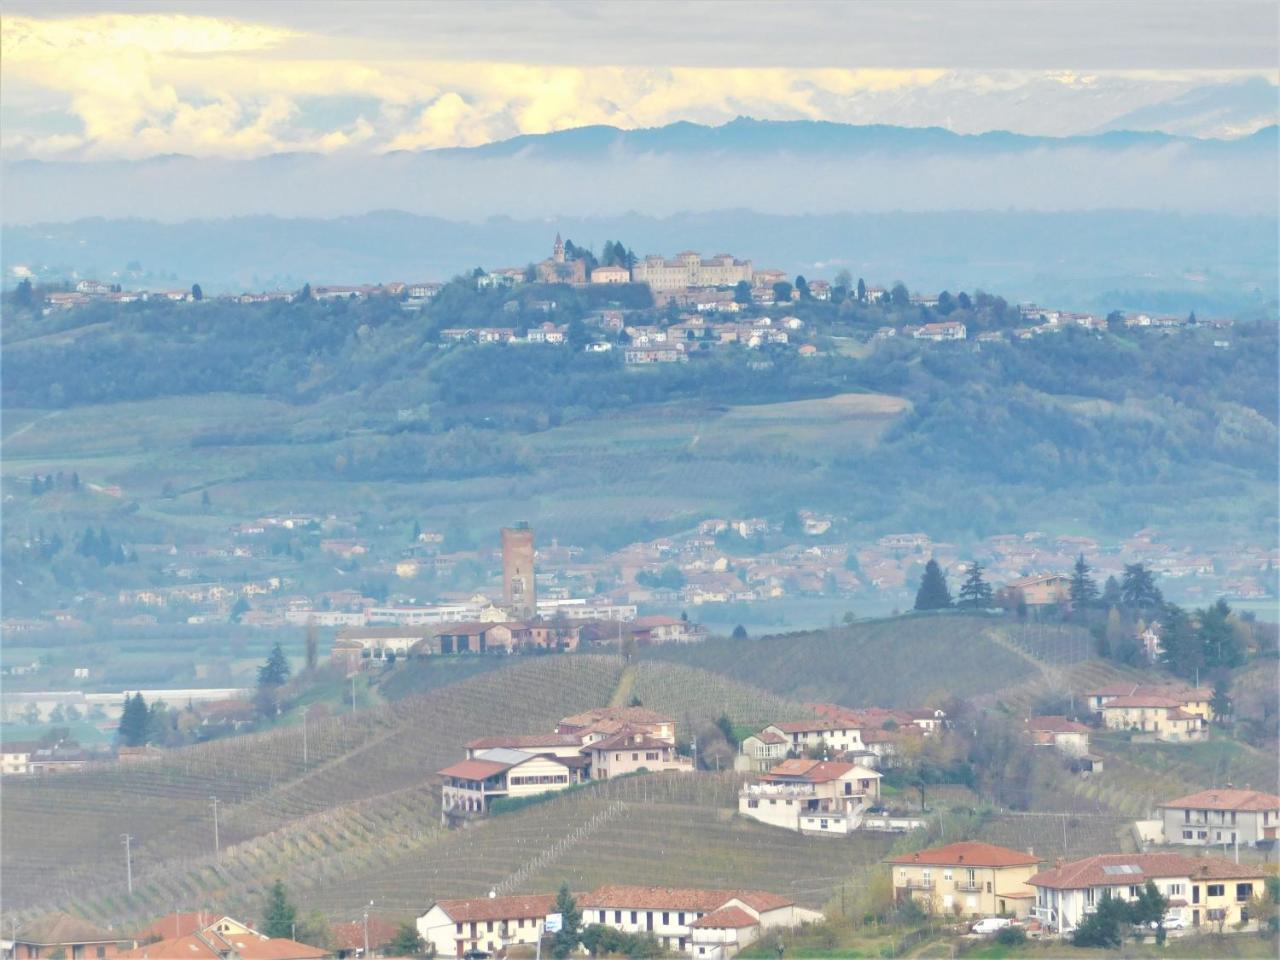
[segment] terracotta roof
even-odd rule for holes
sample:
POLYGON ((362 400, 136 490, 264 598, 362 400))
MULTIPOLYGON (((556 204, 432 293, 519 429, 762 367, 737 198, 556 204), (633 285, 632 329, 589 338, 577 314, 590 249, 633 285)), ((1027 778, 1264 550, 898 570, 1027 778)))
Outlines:
POLYGON ((435 902, 454 922, 463 922, 531 918, 544 918, 554 910, 556 896, 551 894, 538 895, 506 896, 490 898, 481 898, 442 900, 435 902))
POLYGON ((197 931, 213 925, 224 918, 224 914, 211 911, 174 912, 164 916, 135 932, 134 936, 140 941, 173 939, 188 936, 197 931))
POLYGON ((783 744, 787 742, 786 738, 779 734, 771 731, 763 731, 752 736, 766 744, 783 744))
POLYGON ((147 944, 119 955, 130 960, 220 960, 226 951, 232 951, 245 960, 319 960, 333 955, 329 950, 304 944, 285 938, 267 938, 257 934, 234 935, 230 934, 221 935, 207 932, 147 944))
POLYGON ((738 899, 758 910, 767 910, 792 905, 792 901, 765 891, 744 891, 617 885, 604 885, 578 899, 579 906, 586 908, 679 910, 709 913, 718 909, 733 899, 738 899))
POLYGON ((604 707, 590 710, 564 718, 560 722, 560 726, 580 728, 593 726, 605 722, 611 722, 619 724, 658 723, 674 723, 673 718, 642 707, 604 707))
POLYGON ((1206 809, 1241 811, 1259 811, 1280 809, 1280 795, 1244 789, 1222 788, 1214 788, 1160 803, 1159 807, 1206 809))
POLYGON ((1168 696, 1153 694, 1133 694, 1135 695, 1119 696, 1115 697, 1104 704, 1103 709, 1119 708, 1144 707, 1175 709, 1181 708, 1181 701, 1168 696))
MULTIPOLYGON (((365 925, 363 920, 331 923, 330 927, 334 948, 351 951, 363 950, 365 942, 365 925)), ((370 915, 368 922, 368 941, 371 951, 394 940, 398 932, 398 925, 385 917, 370 915)))
POLYGON ((678 619, 663 615, 649 615, 635 618, 631 623, 633 629, 638 628, 642 629, 658 626, 673 626, 680 625, 685 622, 678 619))
POLYGON ((648 750, 663 749, 672 749, 673 744, 668 741, 658 739, 640 731, 627 727, 615 734, 584 747, 583 751, 607 751, 613 749, 644 749, 648 750))
POLYGON ((698 919, 690 926, 696 928, 709 928, 738 929, 746 927, 755 926, 759 921, 740 907, 734 906, 727 906, 713 911, 698 919))
POLYGON ((812 783, 828 782, 837 779, 857 770, 869 777, 878 779, 881 775, 873 771, 863 769, 852 763, 833 761, 821 761, 805 759, 792 759, 783 761, 771 768, 762 779, 769 780, 782 779, 786 780, 797 779, 812 783))
POLYGON ((1179 877, 1184 876, 1194 879, 1231 879, 1262 878, 1266 873, 1258 866, 1236 864, 1221 858, 1192 858, 1177 854, 1162 853, 1158 854, 1105 854, 1070 862, 1035 875, 1027 882, 1033 886, 1066 889, 1081 889, 1089 887, 1142 883, 1149 878, 1179 877))
POLYGON ((103 943, 116 942, 122 939, 121 935, 103 929, 88 921, 59 911, 41 916, 21 925, 14 938, 17 942, 41 945, 54 945, 84 943, 103 943))
POLYGON ((470 759, 461 761, 438 771, 438 775, 474 780, 483 780, 510 769, 514 764, 500 763, 486 760, 470 759))
POLYGON ((1033 717, 1028 720, 1028 725, 1031 730, 1058 733, 1089 733, 1089 727, 1062 716, 1043 716, 1041 717, 1033 717))
POLYGON ((836 720, 809 720, 777 722, 770 725, 786 733, 803 733, 807 732, 857 728, 859 723, 852 718, 836 720))
POLYGON ((536 747, 574 747, 582 745, 582 738, 575 734, 551 733, 541 733, 539 734, 528 734, 484 737, 469 741, 466 745, 469 749, 481 750, 505 747, 521 750, 536 747))
POLYGON ((888 863, 919 864, 934 866, 954 866, 958 865, 992 867, 1030 866, 1043 862, 1041 858, 1012 849, 981 842, 959 842, 889 858, 888 863))

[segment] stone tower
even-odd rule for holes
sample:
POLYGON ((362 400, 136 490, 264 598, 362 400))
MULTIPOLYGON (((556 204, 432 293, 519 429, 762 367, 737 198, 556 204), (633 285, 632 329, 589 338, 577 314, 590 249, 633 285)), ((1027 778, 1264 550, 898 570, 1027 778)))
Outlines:
POLYGON ((557 263, 561 263, 565 262, 565 250, 563 242, 559 233, 556 234, 553 249, 553 262, 557 263))
POLYGON ((503 592, 504 605, 512 616, 521 619, 530 619, 536 616, 536 589, 534 563, 534 533, 527 523, 521 523, 513 528, 501 528, 502 552, 503 592))

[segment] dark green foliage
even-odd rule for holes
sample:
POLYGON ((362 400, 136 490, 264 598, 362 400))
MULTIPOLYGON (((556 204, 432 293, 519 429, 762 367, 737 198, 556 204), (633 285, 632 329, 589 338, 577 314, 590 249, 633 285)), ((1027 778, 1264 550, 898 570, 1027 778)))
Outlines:
POLYGON ((1154 575, 1144 564, 1125 564, 1123 579, 1120 589, 1122 602, 1128 607, 1140 610, 1158 609, 1164 601, 1161 592, 1155 585, 1154 575))
POLYGON ((1125 929, 1130 922, 1130 906, 1122 899, 1114 898, 1106 891, 1098 903, 1095 912, 1087 916, 1075 930, 1072 937, 1073 945, 1083 947, 1115 948, 1122 944, 1125 929))
POLYGON ((952 607, 952 599, 944 574, 935 559, 931 558, 926 565, 915 601, 914 609, 921 611, 944 609, 952 607))
POLYGON ((271 938, 292 938, 297 920, 297 911, 295 906, 289 902, 282 880, 277 879, 270 888, 263 909, 260 932, 271 938))
POLYGON ((1197 639, 1203 649, 1205 662, 1210 667, 1234 668, 1244 663, 1244 652, 1239 635, 1230 621, 1231 609, 1221 597, 1215 604, 1206 609, 1195 611, 1198 622, 1197 639))
POLYGON ((400 925, 394 938, 386 945, 391 956, 403 957, 410 956, 424 956, 427 952, 427 945, 420 935, 415 924, 411 922, 405 922, 400 925))
MULTIPOLYGON (((960 589, 958 606, 962 608, 977 609, 987 609, 993 606, 993 596, 991 587, 982 576, 983 567, 976 561, 971 561, 966 578, 960 589)), ((922 609, 919 605, 920 600, 918 595, 917 600, 917 609, 922 609)))
POLYGON ((1004 946, 1019 946, 1025 943, 1027 939, 1025 928, 1021 926, 1010 926, 1002 928, 998 931, 995 938, 996 942, 1004 946))
POLYGON ((739 624, 733 630, 731 634, 731 639, 736 640, 744 640, 748 639, 748 633, 743 625, 739 624))
POLYGON ((655 588, 679 589, 685 585, 685 577, 678 567, 669 565, 657 574, 646 571, 639 572, 636 576, 636 581, 639 585, 655 588))
POLYGON ((793 291, 792 284, 785 281, 780 281, 773 284, 772 288, 775 301, 779 303, 791 302, 793 291))
POLYGON ((1080 553, 1074 566, 1071 579, 1069 596, 1073 611, 1084 611, 1096 603, 1099 595, 1096 581, 1090 574, 1092 569, 1086 562, 1083 554, 1080 553))
POLYGON ((281 686, 288 680, 291 670, 290 666, 279 642, 275 642, 266 662, 258 670, 258 683, 260 687, 268 687, 272 688, 281 686))
POLYGON ((232 606, 229 614, 229 618, 232 623, 239 623, 242 616, 250 610, 250 605, 248 601, 245 597, 239 596, 232 606))
POLYGON ((581 913, 567 883, 563 883, 557 893, 555 911, 562 916, 562 929, 553 935, 551 951, 552 956, 561 960, 568 957, 577 947, 581 938, 581 913))
POLYGON ((665 952, 656 938, 649 934, 635 934, 623 932, 613 927, 599 924, 591 924, 582 929, 581 942, 592 957, 609 957, 650 958, 663 956, 665 952))
POLYGON ((1152 924, 1162 925, 1168 906, 1168 900, 1162 896, 1152 880, 1148 880, 1139 892, 1138 898, 1129 903, 1131 923, 1144 926, 1152 924))
POLYGON ((1230 695, 1231 684, 1229 675, 1224 673, 1216 678, 1214 682, 1211 703, 1211 708, 1215 717, 1219 723, 1224 723, 1233 711, 1232 702, 1230 695))
POLYGON ((1195 628, 1185 610, 1173 604, 1166 604, 1161 622, 1161 639, 1163 663, 1173 672, 1185 678, 1193 678, 1205 664, 1204 650, 1195 628))
POLYGON ((121 745, 133 747, 146 745, 150 718, 149 710, 142 694, 138 692, 131 697, 126 696, 118 731, 118 737, 121 745))

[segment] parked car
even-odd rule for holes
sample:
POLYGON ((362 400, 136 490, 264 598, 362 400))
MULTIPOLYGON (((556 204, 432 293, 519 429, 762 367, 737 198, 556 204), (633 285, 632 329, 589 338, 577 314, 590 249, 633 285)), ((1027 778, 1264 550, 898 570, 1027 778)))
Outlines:
POLYGON ((993 934, 1004 928, 1011 926, 1012 922, 1009 918, 993 917, 986 917, 975 922, 971 928, 972 933, 987 935, 993 934))
POLYGON ((467 951, 463 954, 463 960, 490 960, 492 955, 488 952, 477 948, 474 948, 467 951))
MULTIPOLYGON (((1169 914, 1164 917, 1162 923, 1165 930, 1184 930, 1186 925, 1182 917, 1176 914, 1169 914)), ((1150 923, 1151 929, 1156 929, 1161 925, 1154 921, 1150 923)))

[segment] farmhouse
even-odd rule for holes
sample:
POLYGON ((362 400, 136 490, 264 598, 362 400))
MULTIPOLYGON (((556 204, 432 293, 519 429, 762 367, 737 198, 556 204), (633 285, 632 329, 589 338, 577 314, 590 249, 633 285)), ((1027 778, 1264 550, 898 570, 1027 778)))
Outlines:
POLYGON ((440 900, 434 903, 416 922, 419 934, 437 957, 461 957, 466 951, 481 950, 494 954, 502 947, 520 944, 537 944, 541 939, 547 915, 555 910, 555 895, 547 894, 440 900))
POLYGON ((12 945, 10 955, 17 960, 32 960, 57 956, 75 960, 104 957, 116 957, 133 946, 132 939, 123 937, 118 933, 102 929, 88 921, 60 912, 38 917, 18 926, 10 932, 12 945))
POLYGON ((697 626, 685 620, 659 615, 637 617, 631 624, 632 634, 637 643, 646 645, 673 642, 689 642, 702 639, 703 635, 697 626))
POLYGON ((1280 824, 1280 796, 1247 789, 1213 788, 1159 803, 1167 843, 1190 845, 1233 844, 1253 846, 1273 843, 1277 837, 1277 828, 1280 824))
POLYGON ((812 750, 840 753, 854 751, 860 751, 864 748, 860 725, 844 719, 834 720, 812 720, 788 721, 771 724, 762 732, 780 735, 787 740, 789 750, 797 754, 812 750))
POLYGON ((655 772, 674 771, 687 772, 693 769, 692 760, 677 753, 674 743, 630 727, 625 728, 611 736, 588 743, 582 750, 589 762, 592 779, 604 779, 642 771, 655 772))
POLYGON ((1030 913, 1036 893, 1027 885, 1030 877, 1037 872, 1040 859, 1030 854, 986 843, 959 842, 890 858, 895 899, 914 898, 933 914, 957 912, 972 916, 1009 915, 1024 917, 1030 913))
POLYGON ((646 734, 658 740, 675 744, 675 721, 671 718, 643 707, 606 707, 593 709, 561 719, 556 728, 556 733, 576 733, 581 735, 587 744, 608 737, 627 729, 646 734))
POLYGON ((1263 890, 1266 872, 1259 866, 1236 864, 1221 858, 1191 858, 1176 854, 1104 854, 1066 863, 1058 862, 1053 869, 1034 874, 1027 882, 1037 891, 1034 915, 1050 933, 1070 934, 1106 895, 1126 900, 1136 899, 1148 880, 1152 880, 1161 894, 1169 900, 1169 912, 1196 928, 1204 924, 1233 924, 1242 921, 1242 912, 1252 895, 1263 890))
POLYGON ((1011 581, 1002 588, 1001 593, 1007 596, 1018 598, 1029 607, 1054 605, 1066 603, 1069 599, 1070 577, 1058 574, 1043 574, 1024 577, 1011 581))
POLYGON ((1167 742, 1186 742, 1206 739, 1207 725, 1203 717, 1184 710, 1180 701, 1172 697, 1151 693, 1111 698, 1102 707, 1103 722, 1108 729, 1127 730, 1142 734, 1149 734, 1156 740, 1167 742))
POLYGON ((850 763, 799 759, 790 759, 778 763, 756 781, 744 784, 739 794, 739 812, 751 819, 792 830, 831 835, 845 835, 859 828, 867 808, 879 798, 881 773, 850 763))
POLYGON ((966 324, 956 321, 926 323, 912 333, 913 338, 929 340, 939 342, 964 340, 967 336, 966 324))
POLYGON ((1212 722, 1215 718, 1211 707, 1212 689, 1177 684, 1143 685, 1124 682, 1109 685, 1086 692, 1085 697, 1091 709, 1101 717, 1105 706, 1110 702, 1121 697, 1156 695, 1174 700, 1187 713, 1198 716, 1207 722, 1212 722))
POLYGON ((300 943, 287 938, 269 938, 250 930, 244 933, 222 932, 206 928, 181 937, 146 944, 120 955, 131 960, 323 960, 334 956, 331 950, 300 943))
POLYGON ((1051 746, 1070 757, 1081 757, 1088 753, 1089 745, 1089 727, 1061 716, 1030 717, 1026 722, 1027 730, 1035 746, 1051 746))
POLYGON ((566 789, 584 779, 584 771, 581 765, 556 757, 505 748, 478 750, 469 758, 438 771, 442 779, 442 819, 446 824, 451 817, 463 817, 487 814, 492 801, 501 798, 515 798, 566 789))
POLYGON ((756 890, 714 890, 612 885, 605 885, 579 898, 583 925, 600 924, 628 933, 653 935, 665 950, 687 954, 699 958, 729 958, 753 942, 765 931, 796 926, 822 919, 821 913, 797 906, 792 900, 769 892, 756 890))
POLYGON ((735 761, 735 769, 758 773, 765 772, 785 758, 789 749, 789 740, 781 734, 767 729, 742 739, 739 749, 739 755, 735 761))

